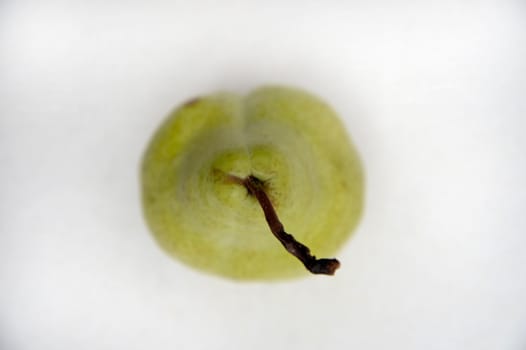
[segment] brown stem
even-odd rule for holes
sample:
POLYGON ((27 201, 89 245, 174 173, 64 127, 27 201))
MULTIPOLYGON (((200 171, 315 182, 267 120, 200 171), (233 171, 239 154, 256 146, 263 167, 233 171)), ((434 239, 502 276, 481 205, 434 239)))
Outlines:
POLYGON ((267 222, 271 231, 274 235, 282 244, 288 252, 298 258, 311 273, 333 275, 335 271, 341 265, 337 259, 318 259, 310 253, 310 249, 295 239, 292 235, 285 232, 284 228, 278 217, 272 204, 264 189, 264 183, 253 175, 248 176, 247 178, 243 179, 230 175, 229 179, 236 183, 244 186, 250 194, 256 197, 264 213, 267 222))

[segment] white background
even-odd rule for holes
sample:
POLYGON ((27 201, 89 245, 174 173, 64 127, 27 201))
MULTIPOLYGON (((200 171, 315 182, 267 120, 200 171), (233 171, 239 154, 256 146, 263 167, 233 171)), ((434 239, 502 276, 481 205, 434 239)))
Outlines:
POLYGON ((361 349, 526 349, 526 92, 526 5, 520 1, 363 2, 309 1, 110 1, 4 1, 0 7, 0 349, 361 349), (343 265, 334 278, 317 276, 279 283, 238 283, 200 273, 169 258, 156 246, 143 222, 140 205, 138 171, 141 155, 152 132, 172 107, 196 95, 224 89, 244 93, 265 82, 299 86, 325 98, 341 114, 362 156, 368 182, 365 215, 354 237, 338 255, 343 265))

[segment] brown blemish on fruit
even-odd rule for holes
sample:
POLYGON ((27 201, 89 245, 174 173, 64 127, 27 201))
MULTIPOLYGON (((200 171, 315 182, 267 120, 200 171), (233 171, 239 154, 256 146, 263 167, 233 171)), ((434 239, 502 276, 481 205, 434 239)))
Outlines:
POLYGON ((189 107, 193 106, 198 103, 201 99, 202 98, 196 97, 194 98, 193 98, 189 100, 183 104, 183 107, 189 107))

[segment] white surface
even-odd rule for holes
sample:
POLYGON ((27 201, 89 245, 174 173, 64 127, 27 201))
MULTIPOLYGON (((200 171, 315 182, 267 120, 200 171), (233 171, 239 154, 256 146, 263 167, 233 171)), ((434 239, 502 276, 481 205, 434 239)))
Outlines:
POLYGON ((0 11, 0 349, 35 349, 526 349, 526 190, 526 79, 526 7, 519 1, 447 1, 440 4, 372 1, 361 4, 310 1, 222 2, 220 7, 204 1, 171 2, 127 1, 3 2, 0 11), (354 237, 338 256, 344 265, 334 278, 314 277, 284 283, 236 283, 196 272, 165 256, 152 240, 142 220, 139 199, 138 162, 151 133, 172 107, 195 95, 223 89, 242 92, 267 82, 297 85, 323 96, 341 113, 362 155, 367 174, 367 203, 364 218, 354 237))

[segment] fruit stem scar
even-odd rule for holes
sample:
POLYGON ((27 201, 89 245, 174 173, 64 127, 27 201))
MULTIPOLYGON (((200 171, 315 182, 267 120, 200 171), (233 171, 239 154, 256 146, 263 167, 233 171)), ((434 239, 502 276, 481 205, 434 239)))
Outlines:
POLYGON ((296 240, 291 234, 285 232, 283 224, 281 223, 273 206, 265 190, 264 182, 256 177, 251 175, 243 179, 233 175, 228 175, 228 180, 245 187, 249 194, 255 197, 259 203, 263 211, 266 220, 274 236, 278 239, 288 252, 298 258, 311 273, 316 274, 334 275, 336 269, 340 268, 340 262, 336 259, 325 259, 327 258, 318 259, 311 253, 309 248, 296 240))

